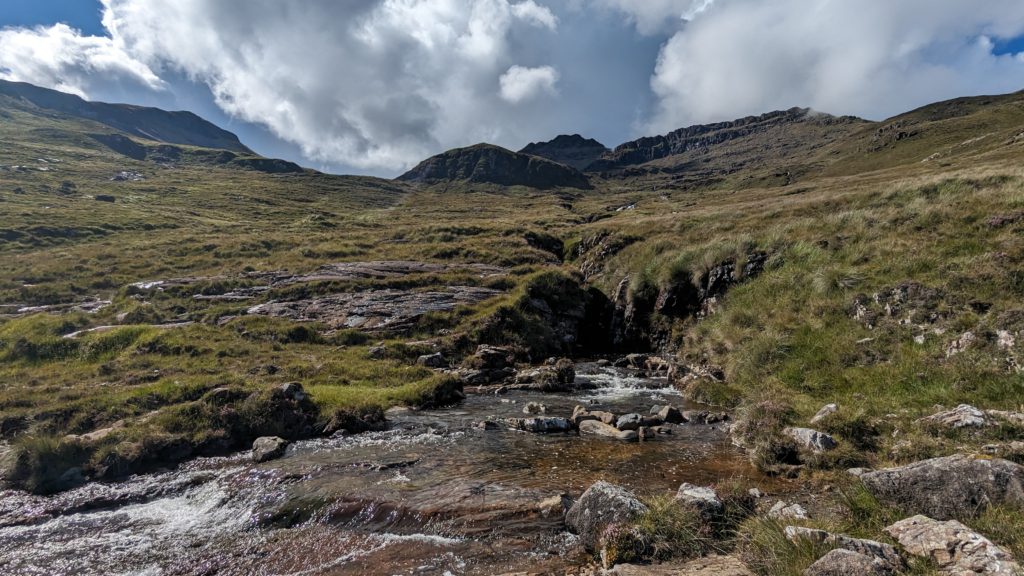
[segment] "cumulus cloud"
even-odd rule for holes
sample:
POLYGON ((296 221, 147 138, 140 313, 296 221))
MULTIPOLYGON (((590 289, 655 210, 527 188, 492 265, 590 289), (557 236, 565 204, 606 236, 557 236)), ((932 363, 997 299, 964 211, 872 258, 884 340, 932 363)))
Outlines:
POLYGON ((539 5, 533 0, 527 0, 511 6, 512 13, 518 18, 532 21, 551 30, 555 30, 557 27, 558 20, 548 7, 539 5))
POLYGON ((164 89, 164 83, 147 65, 134 58, 109 37, 86 36, 64 24, 57 24, 51 27, 0 29, 0 79, 28 82, 87 97, 97 83, 119 82, 155 90, 164 89))
POLYGON ((682 25, 662 48, 651 83, 659 104, 644 130, 665 131, 689 124, 728 119, 775 109, 803 106, 834 113, 881 118, 930 102, 962 95, 1007 92, 1024 88, 1024 62, 1019 56, 994 54, 992 38, 1011 38, 1024 34, 1024 4, 1018 0, 989 0, 985 2, 916 0, 844 2, 829 0, 718 0, 694 14, 693 20, 682 25))
POLYGON ((531 68, 515 65, 507 70, 500 78, 500 94, 503 99, 511 103, 518 103, 538 96, 543 93, 555 94, 555 85, 559 76, 557 71, 552 66, 544 66, 531 68))
POLYGON ((626 14, 641 34, 655 34, 675 31, 686 20, 691 19, 703 12, 713 4, 714 0, 597 0, 597 5, 617 10, 626 14))

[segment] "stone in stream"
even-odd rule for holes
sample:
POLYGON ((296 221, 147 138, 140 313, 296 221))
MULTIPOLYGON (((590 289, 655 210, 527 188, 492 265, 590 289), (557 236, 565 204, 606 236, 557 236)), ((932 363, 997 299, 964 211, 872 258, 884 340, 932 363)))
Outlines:
POLYGON ((724 413, 714 413, 707 411, 688 410, 681 413, 686 423, 687 422, 697 424, 713 424, 726 421, 728 420, 728 415, 724 413))
POLYGON ((641 414, 631 413, 619 417, 616 422, 615 427, 620 430, 637 430, 642 424, 642 418, 641 414))
POLYGON ((660 408, 655 414, 665 423, 678 424, 685 423, 686 419, 680 411, 671 405, 668 405, 660 408))
POLYGON ((804 576, 887 576, 896 574, 896 570, 884 560, 849 550, 838 548, 830 551, 815 562, 803 572, 804 576))
POLYGON ((639 439, 639 434, 635 431, 626 431, 620 430, 608 424, 594 420, 586 420, 579 423, 579 432, 585 434, 592 434, 616 439, 624 441, 635 441, 639 439))
POLYGON ((570 531, 578 535, 582 544, 589 550, 593 551, 598 548, 601 534, 610 524, 628 524, 649 510, 633 493, 621 487, 600 480, 588 488, 566 513, 565 522, 570 531))
POLYGON ((921 461, 905 466, 863 473, 860 478, 867 490, 883 504, 898 507, 911 514, 922 514, 940 520, 973 517, 991 505, 1024 505, 1024 467, 1006 460, 954 455, 921 461))
POLYGON ((835 439, 829 434, 811 429, 793 427, 795 428, 787 428, 782 432, 797 442, 799 447, 816 452, 823 452, 835 449, 838 445, 835 439))
POLYGON ((530 402, 524 406, 523 411, 524 414, 539 415, 545 414, 547 410, 546 406, 544 404, 536 402, 530 402))
POLYGON ((275 436, 259 437, 253 442, 252 451, 252 458, 257 463, 269 461, 283 456, 289 444, 287 440, 275 436))
POLYGON ((786 538, 792 542, 798 544, 804 542, 844 549, 873 558, 880 559, 895 571, 899 571, 905 567, 905 563, 895 548, 891 545, 871 540, 853 538, 839 534, 833 534, 823 530, 794 526, 786 526, 784 531, 786 538))
POLYGON ((537 418, 513 419, 509 420, 510 426, 515 429, 527 432, 536 433, 561 433, 573 431, 574 427, 568 419, 556 417, 539 417, 537 418))
POLYGON ((933 559, 944 573, 955 575, 982 574, 997 576, 1019 576, 1022 572, 1021 566, 1014 560, 1013 556, 970 528, 955 520, 941 522, 924 516, 919 515, 897 522, 884 530, 899 542, 910 554, 933 559))

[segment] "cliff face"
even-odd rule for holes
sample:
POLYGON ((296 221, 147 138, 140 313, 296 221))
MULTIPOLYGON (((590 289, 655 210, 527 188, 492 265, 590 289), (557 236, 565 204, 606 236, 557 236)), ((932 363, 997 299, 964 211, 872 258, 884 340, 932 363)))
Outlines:
POLYGON ((402 181, 427 183, 456 182, 486 183, 507 186, 517 185, 540 189, 563 187, 587 189, 591 187, 587 177, 575 169, 540 157, 517 153, 500 147, 487 144, 479 144, 471 147, 451 150, 427 159, 408 172, 397 178, 402 181))
POLYGON ((591 164, 587 171, 614 171, 675 156, 690 157, 695 155, 716 156, 736 155, 737 150, 754 144, 754 148, 761 158, 770 157, 774 149, 785 150, 793 147, 790 140, 802 140, 805 145, 812 147, 833 139, 825 134, 846 133, 851 129, 860 126, 864 121, 850 117, 837 117, 813 112, 805 108, 794 108, 784 111, 778 111, 728 122, 692 126, 676 130, 662 136, 646 137, 622 144, 591 164))
POLYGON ((587 139, 577 134, 572 135, 559 135, 551 141, 531 143, 518 152, 522 153, 542 157, 574 168, 581 171, 586 171, 593 162, 610 151, 606 146, 593 139, 587 139))

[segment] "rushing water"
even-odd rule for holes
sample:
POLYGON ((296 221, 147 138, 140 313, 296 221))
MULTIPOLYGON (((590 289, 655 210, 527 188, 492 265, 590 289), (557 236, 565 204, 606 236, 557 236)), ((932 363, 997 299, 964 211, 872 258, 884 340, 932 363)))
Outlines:
POLYGON ((462 405, 439 411, 391 411, 389 431, 295 443, 283 459, 256 465, 245 455, 195 460, 172 472, 138 477, 113 485, 93 484, 45 499, 12 492, 0 493, 0 574, 103 575, 497 574, 515 570, 555 570, 583 561, 582 550, 562 525, 562 495, 577 495, 597 479, 621 484, 641 494, 670 493, 683 481, 703 484, 730 477, 754 474, 718 426, 688 425, 675 427, 674 434, 641 443, 625 443, 591 436, 530 434, 508 430, 482 430, 473 425, 481 420, 524 417, 523 408, 530 401, 545 403, 548 416, 569 416, 576 404, 623 413, 647 413, 652 405, 668 403, 689 409, 673 389, 655 387, 664 383, 633 377, 623 370, 580 365, 581 376, 597 385, 596 390, 570 395, 515 392, 505 395, 471 395, 462 405))

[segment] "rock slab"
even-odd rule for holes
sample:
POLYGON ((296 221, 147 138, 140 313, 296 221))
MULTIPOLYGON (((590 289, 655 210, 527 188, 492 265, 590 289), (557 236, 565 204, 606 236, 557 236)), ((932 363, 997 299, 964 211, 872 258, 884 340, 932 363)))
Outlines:
POLYGON ((1016 562, 1010 553, 1000 548, 983 536, 956 520, 939 521, 920 515, 898 522, 886 528, 886 532, 898 541, 906 550, 912 554, 933 559, 939 566, 943 573, 961 575, 981 574, 999 576, 1019 576, 1022 572, 1021 566, 1016 562))

